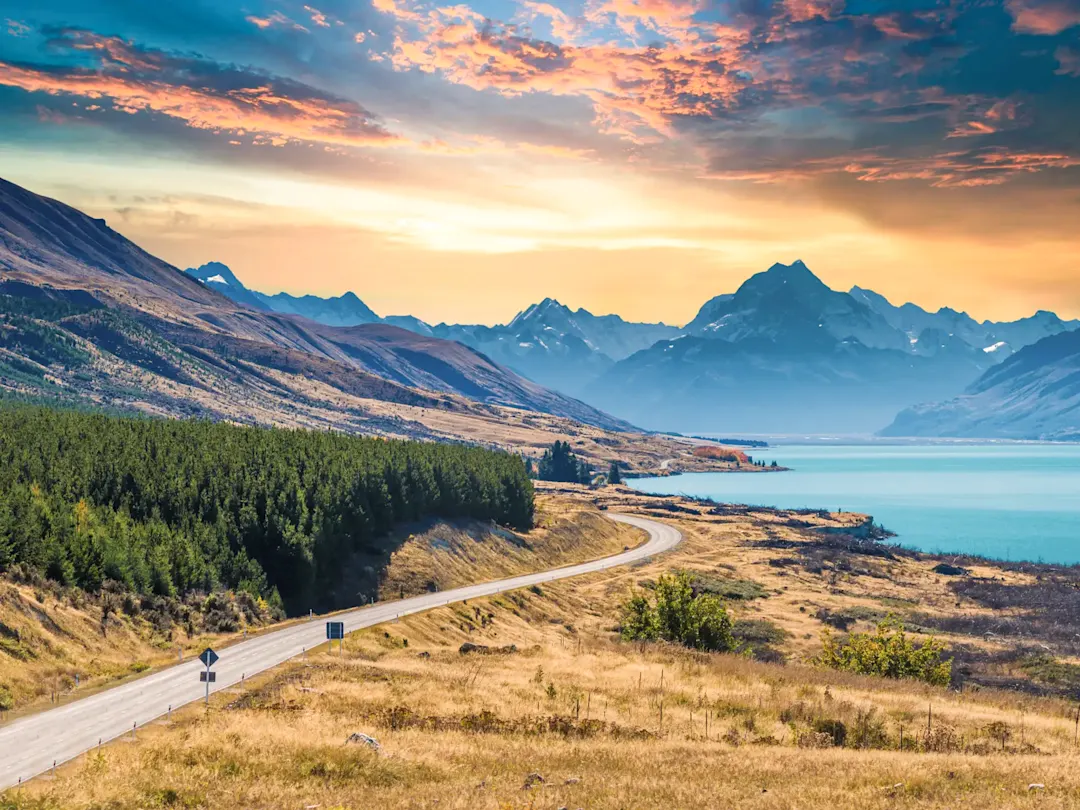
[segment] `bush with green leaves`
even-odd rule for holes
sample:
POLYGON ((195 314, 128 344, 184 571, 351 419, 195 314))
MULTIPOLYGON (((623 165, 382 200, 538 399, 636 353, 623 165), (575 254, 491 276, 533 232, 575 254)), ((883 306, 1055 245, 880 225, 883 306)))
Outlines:
POLYGON ((921 645, 914 644, 907 636, 902 624, 892 619, 886 619, 878 624, 875 633, 854 633, 841 640, 834 637, 829 629, 822 632, 823 652, 816 662, 822 666, 842 671, 901 679, 915 679, 934 685, 945 686, 951 682, 952 659, 943 659, 944 644, 933 636, 921 645))
POLYGON ((721 599, 711 594, 694 595, 689 576, 683 572, 676 575, 663 575, 657 580, 652 600, 644 593, 634 593, 624 606, 622 628, 622 636, 628 640, 652 641, 661 640, 681 644, 696 649, 708 651, 732 651, 737 644, 732 632, 733 622, 721 599))

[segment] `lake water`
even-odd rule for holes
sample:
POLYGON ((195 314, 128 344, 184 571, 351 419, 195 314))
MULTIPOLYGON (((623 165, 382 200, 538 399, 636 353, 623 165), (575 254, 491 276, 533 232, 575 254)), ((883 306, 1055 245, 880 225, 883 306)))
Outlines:
POLYGON ((938 445, 934 446, 780 446, 751 450, 751 455, 793 468, 788 472, 762 474, 704 473, 632 480, 627 483, 645 492, 708 497, 721 502, 793 508, 820 508, 868 513, 898 536, 896 542, 929 552, 974 553, 993 558, 1080 564, 1080 445, 938 445))

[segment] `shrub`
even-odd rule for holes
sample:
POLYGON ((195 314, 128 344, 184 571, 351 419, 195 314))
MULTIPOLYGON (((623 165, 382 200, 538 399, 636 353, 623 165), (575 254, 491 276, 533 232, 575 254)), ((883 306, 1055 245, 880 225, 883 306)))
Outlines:
POLYGON ((834 743, 832 736, 823 732, 809 731, 798 735, 797 742, 798 747, 802 748, 817 749, 823 749, 832 747, 834 743))
POLYGON ((855 720, 851 725, 848 737, 848 742, 851 747, 863 749, 880 749, 888 747, 889 741, 884 719, 878 716, 875 707, 864 710, 859 710, 855 720))
POLYGON ((853 633, 842 641, 836 640, 828 629, 822 632, 823 650, 816 662, 822 666, 843 671, 901 679, 917 679, 933 685, 946 686, 951 681, 952 659, 943 660, 944 645, 933 637, 920 646, 913 644, 906 636, 903 625, 890 619, 878 623, 876 633, 853 633))
POLYGON ((656 583, 653 602, 644 594, 634 594, 624 606, 622 629, 623 637, 629 640, 663 640, 706 651, 729 651, 735 649, 735 640, 732 631, 733 624, 722 600, 711 594, 694 595, 689 576, 684 573, 676 575, 662 575, 656 583))
POLYGON ((846 741, 848 732, 845 724, 841 721, 833 719, 822 718, 815 721, 812 726, 813 731, 819 733, 828 735, 832 740, 832 745, 839 747, 843 747, 846 741))

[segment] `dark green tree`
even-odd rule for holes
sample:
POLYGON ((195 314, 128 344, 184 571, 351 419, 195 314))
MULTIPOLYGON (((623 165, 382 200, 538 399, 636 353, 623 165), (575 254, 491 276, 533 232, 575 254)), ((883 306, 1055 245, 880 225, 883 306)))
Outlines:
POLYGON ((573 452, 569 442, 557 440, 544 454, 538 465, 537 476, 540 480, 571 483, 591 483, 591 471, 587 463, 577 457, 573 452))
POLYGON ((617 485, 623 483, 620 467, 618 462, 613 460, 610 464, 608 475, 608 484, 617 485))

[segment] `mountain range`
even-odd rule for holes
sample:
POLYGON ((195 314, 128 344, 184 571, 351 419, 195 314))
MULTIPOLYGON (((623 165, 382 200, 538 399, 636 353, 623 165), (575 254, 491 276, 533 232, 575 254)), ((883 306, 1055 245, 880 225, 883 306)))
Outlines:
POLYGON ((898 412, 920 404, 952 399, 1001 362, 1038 341, 1079 327, 1080 321, 1065 321, 1046 311, 1014 322, 979 321, 948 307, 932 313, 910 303, 898 307, 874 291, 855 286, 848 293, 830 289, 799 260, 789 265, 777 264, 745 281, 735 292, 714 296, 685 327, 629 322, 615 315, 597 316, 583 309, 573 310, 550 298, 525 309, 503 326, 432 324, 407 316, 379 317, 354 294, 334 298, 271 296, 247 290, 224 265, 212 264, 187 271, 242 302, 254 296, 264 309, 297 312, 315 320, 392 323, 422 334, 460 342, 529 378, 650 429, 701 433, 719 430, 771 434, 810 433, 871 433, 892 422, 898 412))
POLYGON ((354 293, 329 298, 250 291, 225 264, 212 263, 183 272, 142 250, 104 223, 61 203, 0 180, 0 388, 28 396, 46 395, 165 414, 339 428, 413 437, 482 436, 513 421, 533 446, 540 446, 541 414, 604 448, 638 425, 651 430, 689 433, 854 434, 884 429, 889 434, 1063 438, 1077 434, 1076 323, 1044 311, 1016 322, 981 322, 950 308, 929 312, 912 304, 896 306, 871 290, 832 291, 802 262, 775 265, 705 303, 686 326, 636 322, 567 307, 550 298, 526 308, 504 325, 429 324, 408 315, 380 317, 354 293))
POLYGON ((677 336, 681 330, 673 326, 627 322, 616 315, 597 316, 583 309, 573 310, 549 298, 522 311, 505 325, 430 324, 411 316, 380 317, 351 291, 339 297, 323 298, 311 295, 296 297, 282 293, 270 295, 250 290, 239 281, 229 268, 217 261, 185 271, 241 304, 268 311, 297 314, 328 325, 351 325, 379 323, 400 327, 424 335, 458 342, 480 351, 497 363, 504 365, 537 382, 575 396, 591 382, 617 362, 665 338, 677 336))

